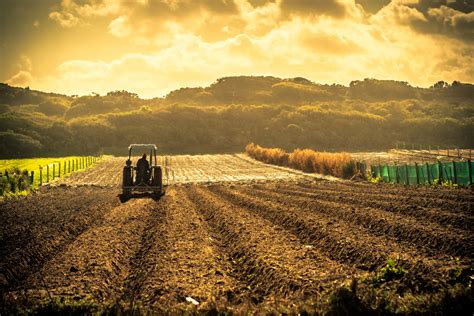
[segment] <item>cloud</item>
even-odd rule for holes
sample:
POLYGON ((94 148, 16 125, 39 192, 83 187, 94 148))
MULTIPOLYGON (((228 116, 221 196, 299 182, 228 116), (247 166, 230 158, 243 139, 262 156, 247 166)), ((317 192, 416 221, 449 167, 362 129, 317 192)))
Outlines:
POLYGON ((30 58, 26 55, 21 55, 18 64, 18 68, 21 70, 25 70, 29 72, 31 72, 33 67, 32 68, 32 63, 30 58))
POLYGON ((283 12, 291 14, 294 13, 299 15, 304 14, 304 15, 308 14, 325 15, 337 17, 343 17, 346 13, 346 8, 344 4, 336 0, 281 0, 281 8, 283 12))
POLYGON ((474 12, 466 13, 456 10, 446 6, 442 6, 438 8, 432 8, 428 9, 427 14, 431 21, 435 21, 438 29, 442 32, 448 34, 454 34, 463 38, 474 40, 474 12))
MULTIPOLYGON (((105 93, 112 90, 125 89, 147 97, 160 96, 180 87, 208 85, 220 77, 234 75, 270 75, 282 77, 302 76, 317 82, 347 84, 353 80, 369 77, 407 81, 416 85, 428 86, 439 80, 454 81, 474 81, 472 66, 473 42, 462 38, 472 34, 472 11, 466 1, 393 0, 390 4, 376 0, 198 0, 75 0, 63 0, 51 13, 64 28, 100 21, 101 26, 108 26, 104 30, 130 47, 120 55, 114 54, 107 60, 64 60, 54 71, 43 77, 30 77, 31 85, 35 88, 73 94, 105 93), (364 11, 369 5, 373 11, 364 11)), ((22 66, 21 71, 32 73, 27 66, 22 66)))
POLYGON ((259 7, 267 5, 271 3, 275 3, 277 1, 275 0, 248 0, 248 3, 252 5, 252 7, 256 8, 259 7))
POLYGON ((116 18, 109 24, 108 29, 111 34, 117 37, 126 37, 130 35, 132 30, 128 24, 128 17, 126 16, 120 16, 116 18))
POLYGON ((49 14, 49 18, 58 23, 63 27, 67 28, 71 28, 79 25, 82 24, 80 19, 68 12, 62 12, 54 11, 49 14))
POLYGON ((356 3, 361 4, 365 11, 373 14, 377 12, 385 6, 390 3, 391 0, 356 0, 356 3))
POLYGON ((29 86, 33 81, 33 77, 30 72, 23 70, 21 70, 13 76, 7 80, 6 79, 6 83, 12 86, 23 87, 29 86))
POLYGON ((86 19, 91 17, 104 16, 118 13, 120 9, 120 0, 95 0, 87 1, 83 4, 79 4, 74 0, 62 0, 59 6, 49 14, 49 18, 56 22, 61 26, 66 28, 70 28, 87 24, 86 19))
POLYGON ((378 13, 385 16, 390 16, 397 19, 399 24, 407 24, 415 30, 421 33, 443 35, 449 37, 455 37, 463 41, 474 41, 474 4, 472 1, 456 0, 394 0, 391 4, 387 6, 378 13))

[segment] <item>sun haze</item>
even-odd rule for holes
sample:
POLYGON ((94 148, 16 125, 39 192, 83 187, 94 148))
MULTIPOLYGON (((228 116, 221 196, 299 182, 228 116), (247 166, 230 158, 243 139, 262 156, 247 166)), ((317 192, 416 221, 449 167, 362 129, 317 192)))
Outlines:
POLYGON ((294 0, 46 0, 2 0, 0 4, 1 36, 0 81, 16 86, 29 86, 34 89, 70 94, 104 93, 108 91, 125 89, 146 98, 161 96, 172 90, 186 86, 205 86, 222 76, 245 75, 269 75, 281 77, 301 76, 320 83, 337 83, 346 85, 353 80, 367 78, 390 79, 407 81, 414 85, 427 87, 440 80, 473 82, 474 5, 470 1, 408 0, 330 0, 324 1, 294 0))

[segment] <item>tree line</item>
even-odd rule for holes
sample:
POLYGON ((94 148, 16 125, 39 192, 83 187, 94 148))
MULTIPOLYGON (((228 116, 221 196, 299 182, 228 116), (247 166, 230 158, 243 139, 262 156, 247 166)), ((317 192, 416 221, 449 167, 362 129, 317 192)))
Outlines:
POLYGON ((365 151, 384 150, 405 144, 447 147, 473 147, 474 117, 474 86, 470 84, 437 82, 430 88, 411 87, 407 82, 369 79, 353 82, 348 86, 315 84, 303 78, 282 79, 273 77, 225 77, 205 88, 185 88, 174 91, 163 98, 143 99, 128 91, 113 91, 106 95, 68 96, 37 91, 0 84, 0 158, 48 156, 108 154, 124 155, 129 143, 156 143, 161 153, 174 154, 220 153, 242 151, 248 143, 254 142, 266 147, 278 147, 290 151, 300 147, 331 151, 365 151))

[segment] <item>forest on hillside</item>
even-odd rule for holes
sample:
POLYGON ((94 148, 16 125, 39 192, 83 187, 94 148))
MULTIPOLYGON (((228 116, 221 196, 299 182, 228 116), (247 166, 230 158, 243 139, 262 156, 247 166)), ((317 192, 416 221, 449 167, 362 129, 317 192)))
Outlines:
POLYGON ((369 79, 351 82, 349 86, 317 84, 303 78, 282 79, 273 77, 257 77, 244 76, 222 78, 205 88, 184 88, 173 91, 163 98, 141 99, 136 94, 125 91, 112 91, 103 96, 94 93, 86 96, 69 96, 37 91, 0 84, 0 158, 97 154, 125 155, 129 143, 156 143, 161 153, 172 154, 217 153, 243 151, 246 144, 253 142, 269 147, 280 147, 288 151, 298 148, 307 148, 330 151, 363 151, 384 150, 398 146, 474 147, 474 85, 457 82, 449 83, 441 81, 428 88, 414 87, 405 82, 369 79))

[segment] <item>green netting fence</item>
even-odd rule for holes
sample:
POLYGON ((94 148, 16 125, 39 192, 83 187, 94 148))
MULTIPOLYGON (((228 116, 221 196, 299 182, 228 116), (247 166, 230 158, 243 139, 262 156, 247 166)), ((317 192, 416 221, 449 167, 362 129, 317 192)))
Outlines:
POLYGON ((384 182, 391 183, 396 183, 409 185, 430 184, 443 182, 445 181, 462 186, 468 186, 473 184, 473 176, 474 162, 470 161, 454 162, 418 163, 411 165, 406 164, 400 165, 372 165, 371 167, 372 177, 378 177, 382 178, 384 182))

